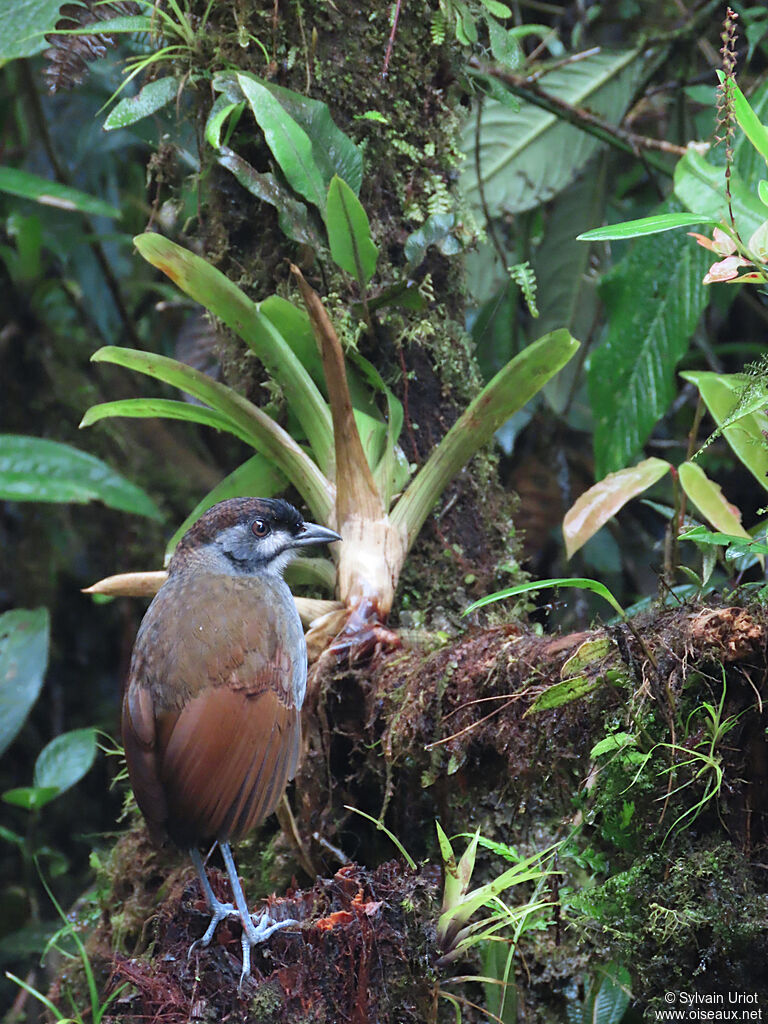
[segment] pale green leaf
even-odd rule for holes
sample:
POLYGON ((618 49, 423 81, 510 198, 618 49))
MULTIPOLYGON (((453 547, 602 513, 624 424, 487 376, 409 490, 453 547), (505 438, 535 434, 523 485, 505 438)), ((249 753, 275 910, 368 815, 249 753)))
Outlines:
POLYGON ((630 500, 648 489, 671 469, 671 465, 663 459, 649 458, 635 466, 609 474, 582 494, 567 512, 563 521, 563 530, 566 546, 566 552, 568 559, 630 500))
POLYGON ((768 396, 757 394, 755 402, 742 409, 740 405, 744 391, 751 379, 742 374, 720 374, 710 371, 686 371, 679 376, 696 385, 707 408, 734 452, 763 488, 768 489, 768 449, 764 435, 768 428, 768 416, 765 411, 768 406, 768 396))
MULTIPOLYGON (((709 164, 703 156, 694 150, 689 150, 676 166, 674 177, 674 191, 677 198, 690 210, 698 215, 715 220, 719 223, 730 223, 730 218, 725 190, 724 167, 709 164)), ((749 238, 765 219, 765 209, 751 186, 748 186, 734 170, 730 179, 731 203, 737 228, 743 238, 749 238)))
POLYGON ((78 426, 84 428, 104 419, 117 417, 140 418, 162 418, 193 422, 229 432, 247 443, 251 441, 251 436, 241 429, 226 416, 217 410, 183 401, 151 398, 120 400, 99 404, 88 409, 78 426))
MULTIPOLYGON (((525 100, 524 96, 518 110, 496 99, 485 99, 482 109, 480 143, 480 164, 486 202, 491 217, 528 210, 549 200, 571 182, 602 143, 596 138, 563 121, 555 115, 525 100)), ((636 50, 615 53, 601 52, 551 71, 540 83, 548 93, 576 107, 584 107, 613 123, 618 123, 627 109, 645 69, 644 62, 636 50)), ((470 118, 463 131, 461 146, 466 157, 460 179, 462 189, 472 207, 482 216, 475 160, 475 122, 470 118)))
POLYGON ((699 466, 689 462, 684 462, 679 466, 678 471, 681 485, 689 499, 700 513, 715 529, 724 533, 749 539, 750 536, 741 524, 741 517, 737 509, 723 495, 721 487, 709 478, 699 466))
POLYGON ((18 58, 31 56, 45 49, 48 44, 44 35, 53 30, 59 18, 60 0, 5 0, 2 11, 2 33, 0 37, 0 63, 18 58))

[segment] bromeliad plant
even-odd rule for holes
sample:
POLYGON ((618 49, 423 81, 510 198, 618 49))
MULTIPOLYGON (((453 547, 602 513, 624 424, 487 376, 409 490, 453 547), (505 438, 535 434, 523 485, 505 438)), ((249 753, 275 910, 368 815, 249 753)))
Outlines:
MULTIPOLYGON (((230 388, 185 365, 160 355, 114 347, 101 348, 92 359, 124 366, 178 387, 204 404, 196 405, 165 399, 134 399, 96 405, 84 415, 83 427, 110 416, 161 416, 197 422, 230 432, 253 446, 258 453, 206 498, 206 505, 234 493, 274 493, 289 482, 301 493, 314 517, 338 530, 342 536, 335 576, 338 597, 345 609, 363 619, 387 620, 403 563, 424 522, 450 480, 516 410, 522 407, 572 356, 579 344, 563 329, 544 336, 508 363, 471 403, 409 483, 410 472, 397 443, 403 420, 402 408, 372 365, 354 353, 347 362, 338 336, 320 300, 297 268, 293 269, 307 312, 276 295, 258 304, 203 259, 156 234, 145 234, 134 240, 140 253, 242 338, 281 388, 309 451, 268 415, 230 388), (387 416, 380 415, 374 399, 377 392, 386 398, 387 416)), ((363 211, 351 190, 334 177, 329 188, 326 220, 331 241, 360 260, 363 211)), ((315 575, 330 582, 332 566, 320 564, 315 575)), ((114 593, 126 585, 121 581, 111 585, 114 593)))

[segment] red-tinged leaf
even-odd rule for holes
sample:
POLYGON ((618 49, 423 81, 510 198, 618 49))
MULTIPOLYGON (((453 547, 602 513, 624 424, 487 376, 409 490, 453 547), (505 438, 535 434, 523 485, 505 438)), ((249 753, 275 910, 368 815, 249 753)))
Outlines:
POLYGON ((568 559, 630 500, 645 491, 672 468, 667 461, 656 458, 649 458, 635 466, 609 474, 581 495, 565 515, 562 525, 568 559))
POLYGON ((690 462, 684 462, 678 469, 681 484, 687 496, 699 512, 716 530, 729 534, 750 539, 750 536, 741 524, 741 514, 737 507, 729 502, 723 494, 720 486, 708 478, 700 467, 690 462))
POLYGON ((749 262, 737 256, 729 256, 724 259, 713 264, 703 279, 704 284, 723 282, 734 279, 738 274, 738 268, 744 266, 750 266, 749 262))

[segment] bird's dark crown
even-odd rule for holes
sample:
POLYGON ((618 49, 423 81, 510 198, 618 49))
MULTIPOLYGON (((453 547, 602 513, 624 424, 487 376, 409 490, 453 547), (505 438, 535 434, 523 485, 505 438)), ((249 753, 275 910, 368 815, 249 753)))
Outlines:
POLYGON ((256 498, 233 498, 218 503, 201 516, 179 541, 169 566, 169 572, 174 573, 188 563, 190 556, 213 544, 222 533, 232 528, 262 520, 275 532, 280 532, 289 536, 297 536, 304 530, 304 520, 296 508, 283 499, 256 498))

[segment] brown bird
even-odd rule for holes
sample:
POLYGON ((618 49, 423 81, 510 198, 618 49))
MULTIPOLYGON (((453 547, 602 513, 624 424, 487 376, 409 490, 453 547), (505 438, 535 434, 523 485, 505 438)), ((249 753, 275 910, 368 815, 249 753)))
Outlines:
POLYGON ((148 608, 137 634, 122 709, 123 740, 132 787, 153 839, 161 843, 167 838, 189 850, 213 917, 199 944, 207 947, 220 920, 233 914, 241 920, 243 961, 240 986, 249 975, 251 947, 295 921, 273 921, 267 912, 252 920, 237 874, 229 843, 241 837, 273 811, 296 768, 300 742, 300 712, 306 689, 307 661, 304 634, 291 592, 282 577, 283 569, 300 548, 342 539, 332 529, 305 522, 295 508, 283 500, 245 498, 223 501, 207 511, 181 539, 170 563, 168 578, 148 608), (213 893, 198 847, 217 840, 232 886, 235 905, 220 902, 213 893))

